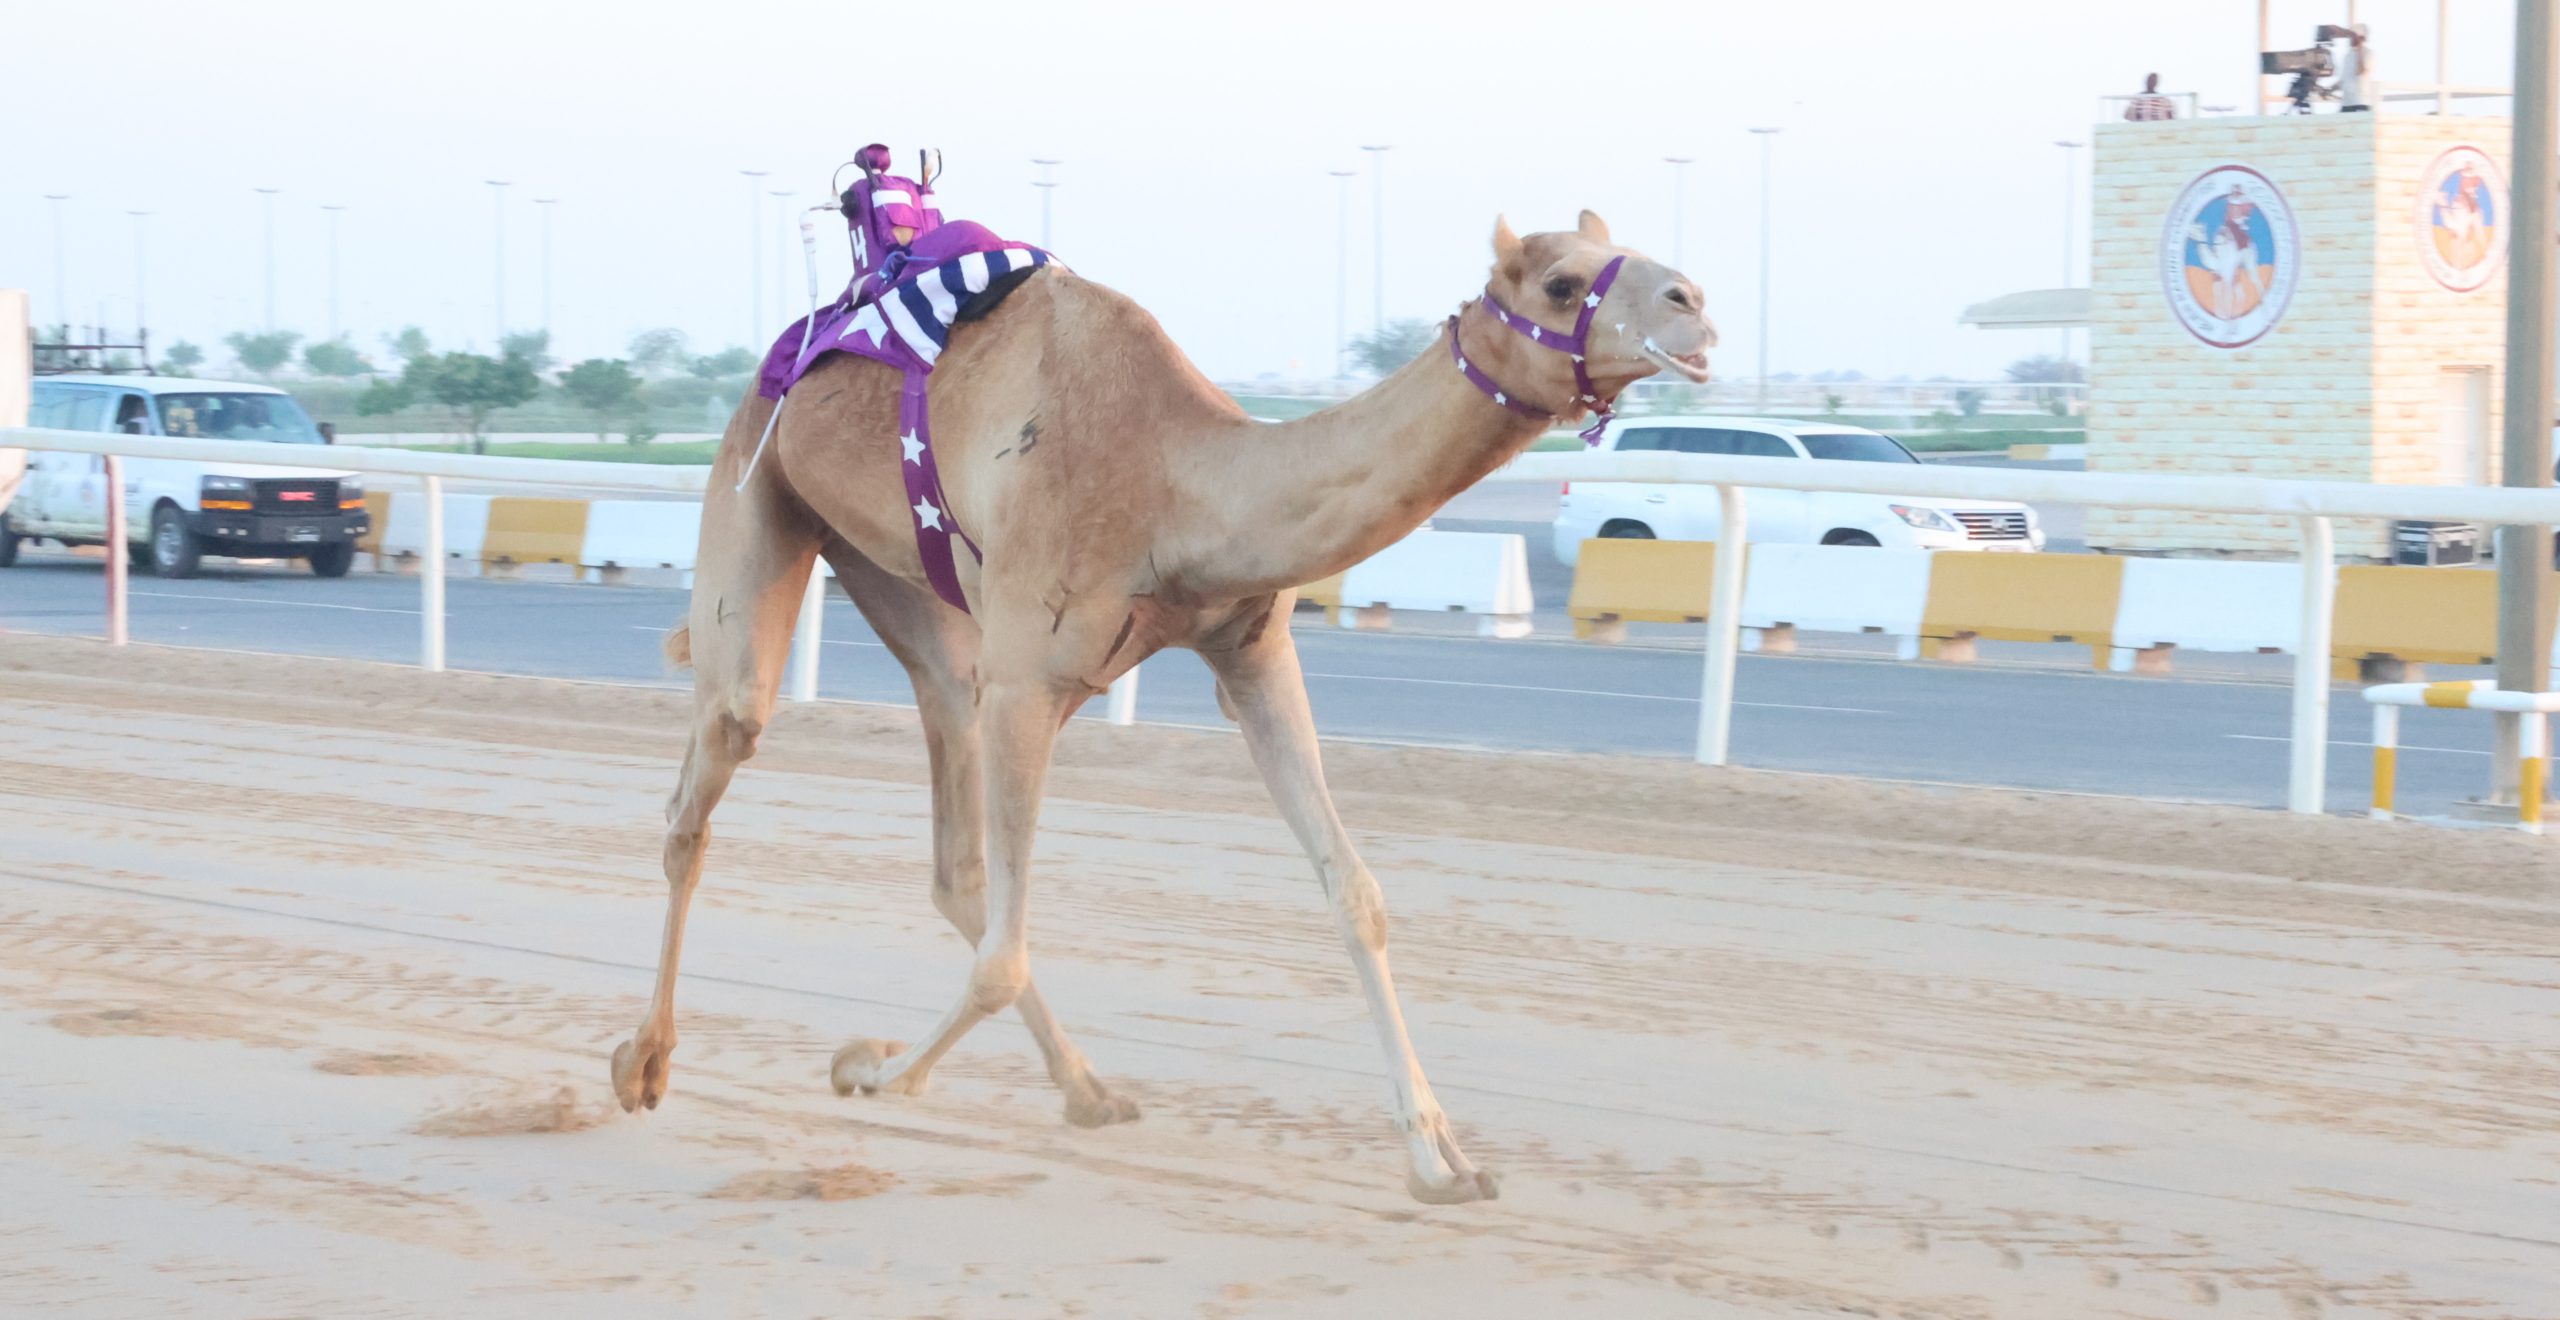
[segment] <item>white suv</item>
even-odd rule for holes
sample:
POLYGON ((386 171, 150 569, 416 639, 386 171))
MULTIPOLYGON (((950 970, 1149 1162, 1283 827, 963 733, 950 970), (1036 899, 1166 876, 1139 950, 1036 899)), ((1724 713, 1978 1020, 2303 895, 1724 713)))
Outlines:
MULTIPOLYGON (((1953 550, 2033 552, 2041 549, 2046 539, 2031 508, 2016 502, 1747 488, 1748 537, 1752 541, 1953 550)), ((1914 464, 1920 461, 1894 439, 1875 431, 1832 423, 1735 417, 1657 416, 1617 419, 1604 432, 1598 451, 1659 451, 1914 464)), ((1553 553, 1567 567, 1576 564, 1581 543, 1590 538, 1713 540, 1719 533, 1720 515, 1714 486, 1692 484, 1575 481, 1566 483, 1553 529, 1553 553)))
MULTIPOLYGON (((316 468, 253 466, 127 457, 122 462, 128 550, 134 564, 170 578, 192 576, 206 553, 241 558, 301 558, 323 577, 343 576, 351 566, 357 540, 370 529, 361 480, 353 473, 316 468)), ((318 458, 329 438, 290 395, 271 387, 153 376, 59 375, 34 382, 29 425, 70 430, 312 445, 318 458)), ((91 454, 30 451, 23 485, 0 517, 0 568, 15 562, 19 542, 43 537, 68 545, 104 543, 107 511, 103 458, 91 454)))

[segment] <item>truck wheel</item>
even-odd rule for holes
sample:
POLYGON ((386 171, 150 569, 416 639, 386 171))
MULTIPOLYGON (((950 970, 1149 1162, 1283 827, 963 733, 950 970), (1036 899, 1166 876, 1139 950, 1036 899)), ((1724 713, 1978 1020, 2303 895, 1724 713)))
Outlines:
POLYGON ((351 541, 317 547, 307 558, 313 573, 324 578, 339 578, 348 574, 354 559, 354 546, 351 541))
POLYGON ((128 568, 137 571, 151 571, 154 567, 151 548, 148 543, 127 543, 128 568))
POLYGON ((1598 537, 1606 539, 1656 539, 1654 532, 1644 524, 1630 520, 1613 520, 1599 530, 1598 537))
POLYGON ((0 568, 13 567, 17 560, 21 538, 14 530, 5 512, 0 512, 0 568))
POLYGON ((1866 532, 1853 530, 1833 531, 1824 538, 1823 545, 1874 548, 1880 544, 1876 537, 1866 532))
POLYGON ((187 527, 184 515, 172 505, 162 504, 153 514, 150 548, 151 566, 158 577, 170 579, 194 577, 200 566, 201 550, 196 537, 187 527))

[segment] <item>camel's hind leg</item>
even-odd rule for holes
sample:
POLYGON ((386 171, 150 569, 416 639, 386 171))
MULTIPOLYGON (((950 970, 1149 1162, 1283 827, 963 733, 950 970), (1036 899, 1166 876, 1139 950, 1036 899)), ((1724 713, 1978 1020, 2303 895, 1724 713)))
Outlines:
MULTIPOLYGON (((986 926, 985 816, 975 688, 980 629, 973 619, 947 606, 929 591, 889 574, 838 541, 825 552, 838 577, 879 636, 911 676, 924 729, 933 784, 934 905, 975 948, 986 926)), ((1051 1014, 1035 986, 1027 981, 1014 1004, 1042 1053, 1049 1074, 1065 1094, 1067 1121, 1080 1127, 1096 1127, 1136 1119, 1137 1106, 1105 1085, 1051 1014)), ((866 1044, 860 1041, 840 1049, 831 1067, 831 1081, 840 1094, 851 1093, 866 1044)))
MULTIPOLYGON (((812 517, 784 489, 773 465, 764 466, 742 494, 734 489, 744 454, 735 444, 725 447, 707 493, 688 622, 668 644, 671 657, 683 662, 688 646, 695 673, 695 717, 678 785, 669 802, 663 861, 669 896, 654 994, 638 1032, 614 1050, 611 1078, 623 1109, 654 1108, 667 1089, 670 1057, 675 1044, 674 991, 689 903, 699 879, 709 835, 708 821, 738 765, 752 755, 773 708, 796 617, 822 533, 812 517)), ((741 414, 741 420, 762 425, 761 414, 741 414)))

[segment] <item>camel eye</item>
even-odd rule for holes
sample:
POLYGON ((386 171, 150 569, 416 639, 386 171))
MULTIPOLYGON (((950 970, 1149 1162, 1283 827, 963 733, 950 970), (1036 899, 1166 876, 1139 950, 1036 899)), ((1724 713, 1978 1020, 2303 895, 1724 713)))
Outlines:
POLYGON ((1579 281, 1569 277, 1559 276, 1548 281, 1544 287, 1544 291, 1551 300, 1559 304, 1569 301, 1575 294, 1579 286, 1579 281))

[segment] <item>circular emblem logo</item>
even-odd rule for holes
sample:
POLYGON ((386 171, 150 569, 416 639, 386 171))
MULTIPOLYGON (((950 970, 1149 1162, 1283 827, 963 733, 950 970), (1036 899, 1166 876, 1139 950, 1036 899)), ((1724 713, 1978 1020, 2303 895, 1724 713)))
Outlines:
POLYGON ((2286 310, 2300 273, 2298 232, 2288 203, 2270 179, 2249 166, 2231 163, 2212 167, 2189 183, 2170 210, 2160 246, 2164 292, 2177 321, 2199 340, 2216 348, 2238 349, 2269 333, 2286 310))
POLYGON ((2505 260, 2507 245, 2507 184, 2494 161, 2476 147, 2465 145, 2453 147, 2435 159, 2421 178, 2416 217, 2418 249, 2424 266, 2439 285, 2457 292, 2470 292, 2483 286, 2496 274, 2505 260))

